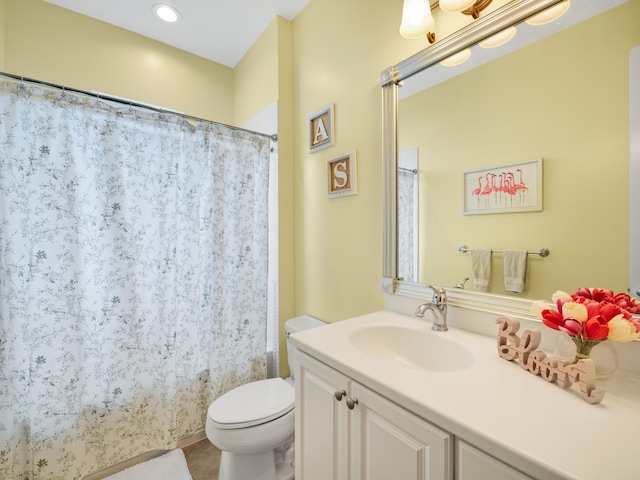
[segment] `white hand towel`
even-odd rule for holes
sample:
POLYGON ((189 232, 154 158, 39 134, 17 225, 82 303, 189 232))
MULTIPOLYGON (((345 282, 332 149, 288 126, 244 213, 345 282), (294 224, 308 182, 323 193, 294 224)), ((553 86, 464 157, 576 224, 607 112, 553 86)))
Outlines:
POLYGON ((488 292, 490 288, 491 276, 492 257, 490 249, 474 249, 470 250, 472 261, 473 281, 474 289, 479 291, 488 292))
POLYGON ((525 288, 527 264, 528 255, 526 250, 504 250, 504 285, 506 290, 512 292, 521 293, 525 288))

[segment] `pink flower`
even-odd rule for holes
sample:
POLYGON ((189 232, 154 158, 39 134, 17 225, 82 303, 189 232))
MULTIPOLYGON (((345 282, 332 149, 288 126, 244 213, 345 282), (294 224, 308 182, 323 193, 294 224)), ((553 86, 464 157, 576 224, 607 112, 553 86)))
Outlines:
POLYGON ((583 331, 583 323, 573 319, 569 318, 565 319, 563 325, 559 325, 558 328, 561 331, 573 336, 579 336, 583 331))
POLYGON ((578 288, 574 294, 576 296, 578 296, 590 299, 592 298, 591 291, 590 289, 586 288, 578 288))

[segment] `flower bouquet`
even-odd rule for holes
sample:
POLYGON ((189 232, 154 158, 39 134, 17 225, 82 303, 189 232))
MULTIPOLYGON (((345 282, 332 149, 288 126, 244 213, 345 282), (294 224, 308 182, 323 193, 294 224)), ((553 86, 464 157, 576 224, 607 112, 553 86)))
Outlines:
POLYGON ((592 349, 601 342, 608 339, 619 342, 630 342, 640 337, 640 318, 633 315, 640 313, 640 303, 625 293, 614 294, 611 290, 592 288, 579 288, 573 295, 562 291, 555 292, 551 299, 556 303, 556 309, 549 308, 549 304, 543 301, 537 301, 532 305, 531 310, 547 327, 567 333, 576 346, 576 353, 575 362, 583 358, 589 358, 592 349))

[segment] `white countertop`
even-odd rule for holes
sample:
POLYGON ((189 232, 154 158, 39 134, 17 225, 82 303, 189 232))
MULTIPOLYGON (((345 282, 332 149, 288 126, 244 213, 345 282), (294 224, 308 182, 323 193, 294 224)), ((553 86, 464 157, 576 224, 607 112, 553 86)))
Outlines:
POLYGON ((602 403, 593 405, 584 401, 575 387, 564 389, 522 369, 518 363, 506 361, 498 356, 496 339, 454 329, 444 332, 432 331, 430 322, 398 313, 381 311, 294 334, 290 338, 296 347, 418 415, 537 479, 626 480, 640 477, 640 466, 635 462, 640 449, 640 377, 620 370, 607 379, 597 379, 596 388, 606 390, 602 403), (377 359, 355 348, 348 338, 363 326, 394 325, 429 332, 463 344, 475 354, 475 363, 469 368, 451 372, 434 372, 403 367, 377 359))

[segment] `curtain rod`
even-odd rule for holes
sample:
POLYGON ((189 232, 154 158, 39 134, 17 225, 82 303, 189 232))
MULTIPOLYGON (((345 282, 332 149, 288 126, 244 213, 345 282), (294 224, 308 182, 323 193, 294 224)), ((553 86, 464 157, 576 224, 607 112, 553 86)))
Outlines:
POLYGON ((167 113, 179 116, 187 120, 212 124, 235 130, 249 133, 268 138, 275 142, 278 141, 278 134, 268 134, 247 129, 214 121, 191 116, 181 112, 141 102, 138 102, 128 99, 98 92, 88 92, 83 90, 77 89, 12 74, 0 72, 1 77, 44 86, 83 95, 131 106, 148 109, 160 113, 167 113))

